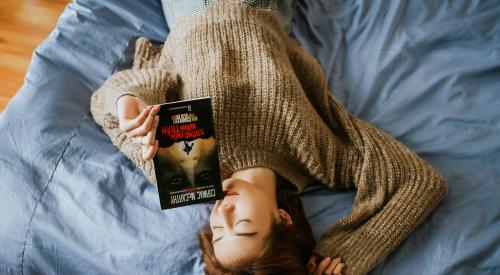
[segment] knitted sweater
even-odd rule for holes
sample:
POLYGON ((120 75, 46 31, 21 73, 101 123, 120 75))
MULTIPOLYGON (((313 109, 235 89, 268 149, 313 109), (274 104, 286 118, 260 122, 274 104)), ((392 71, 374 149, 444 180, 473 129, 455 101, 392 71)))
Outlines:
POLYGON ((414 153, 386 133, 354 117, 329 93, 323 71, 315 59, 293 40, 284 34, 274 13, 252 8, 237 1, 219 0, 201 14, 179 19, 173 27, 163 47, 154 45, 145 38, 137 39, 134 67, 112 75, 91 97, 91 111, 95 120, 111 138, 112 142, 140 167, 146 177, 155 184, 153 162, 142 160, 140 145, 134 143, 119 129, 116 102, 119 97, 127 94, 139 97, 147 104, 158 104, 168 101, 209 96, 212 100, 215 126, 218 141, 222 176, 227 179, 233 172, 247 168, 261 166, 270 168, 292 182, 300 192, 312 181, 319 181, 337 190, 353 188, 357 190, 351 214, 335 223, 316 245, 314 252, 323 256, 342 257, 346 265, 346 274, 365 274, 393 250, 426 218, 447 192, 447 186, 440 175, 414 153))

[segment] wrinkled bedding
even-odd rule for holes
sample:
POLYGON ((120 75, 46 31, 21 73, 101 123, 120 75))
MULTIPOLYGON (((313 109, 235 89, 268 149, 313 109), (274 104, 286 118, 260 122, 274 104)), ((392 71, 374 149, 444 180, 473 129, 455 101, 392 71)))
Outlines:
MULTIPOLYGON (((157 192, 134 165, 116 148, 93 120, 89 111, 90 96, 111 73, 131 66, 134 40, 141 35, 162 43, 167 38, 168 32, 159 0, 127 1, 77 0, 66 7, 53 32, 35 51, 22 87, 0 116, 0 274, 203 274, 196 232, 206 224, 210 209, 207 204, 160 211, 157 192)), ((413 232, 401 245, 373 270, 370 274, 500 274, 500 1, 441 1, 297 0, 294 6, 293 36, 319 60, 327 76, 332 93, 355 115, 385 130, 423 157, 445 177, 449 184, 449 194, 427 220, 413 232)), ((301 196, 317 239, 337 220, 349 213, 355 191, 336 192, 320 186, 312 186, 301 196)))

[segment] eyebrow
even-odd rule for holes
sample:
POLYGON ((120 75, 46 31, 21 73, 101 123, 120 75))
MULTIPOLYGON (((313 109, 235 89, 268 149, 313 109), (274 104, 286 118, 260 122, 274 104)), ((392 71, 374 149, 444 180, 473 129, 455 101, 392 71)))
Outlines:
MULTIPOLYGON (((248 233, 236 233, 236 236, 246 236, 248 237, 256 235, 259 232, 250 232, 248 233)), ((220 237, 212 241, 212 244, 214 244, 223 238, 223 237, 224 236, 220 237)))

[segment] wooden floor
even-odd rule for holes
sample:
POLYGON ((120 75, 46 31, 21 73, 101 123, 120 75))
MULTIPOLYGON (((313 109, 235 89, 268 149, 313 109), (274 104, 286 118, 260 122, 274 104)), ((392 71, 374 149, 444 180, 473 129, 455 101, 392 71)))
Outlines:
POLYGON ((23 83, 27 68, 34 50, 48 35, 54 28, 58 18, 64 9, 69 0, 0 0, 0 112, 4 109, 8 102, 16 93, 23 83))

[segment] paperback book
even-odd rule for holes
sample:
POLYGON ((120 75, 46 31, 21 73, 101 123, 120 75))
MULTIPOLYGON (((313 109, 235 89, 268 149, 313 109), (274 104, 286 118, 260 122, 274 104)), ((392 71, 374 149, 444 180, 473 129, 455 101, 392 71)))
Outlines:
POLYGON ((210 97, 196 99, 166 103, 160 105, 159 116, 159 122, 155 138, 159 140, 159 147, 153 159, 158 187, 161 210, 223 199, 218 152, 210 97))

